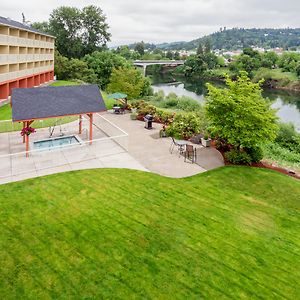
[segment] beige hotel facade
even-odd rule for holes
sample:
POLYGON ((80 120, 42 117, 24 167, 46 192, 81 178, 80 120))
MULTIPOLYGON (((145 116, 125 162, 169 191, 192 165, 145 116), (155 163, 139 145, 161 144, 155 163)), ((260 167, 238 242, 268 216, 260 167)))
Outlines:
POLYGON ((42 33, 24 24, 0 16, 0 101, 8 99, 13 88, 23 88, 39 86, 54 79, 54 45, 55 39, 53 36, 42 33))

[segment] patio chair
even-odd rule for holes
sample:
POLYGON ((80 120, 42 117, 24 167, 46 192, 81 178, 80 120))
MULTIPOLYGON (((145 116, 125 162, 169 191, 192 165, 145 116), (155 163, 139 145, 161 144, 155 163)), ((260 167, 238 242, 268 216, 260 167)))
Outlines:
POLYGON ((193 145, 186 145, 186 148, 184 152, 184 161, 189 160, 193 163, 197 162, 196 161, 196 148, 193 147, 193 145))
POLYGON ((177 140, 172 137, 171 136, 172 141, 171 142, 170 148, 169 150, 171 154, 172 154, 175 147, 177 147, 178 153, 179 151, 179 156, 184 153, 185 147, 187 142, 182 140, 177 140))

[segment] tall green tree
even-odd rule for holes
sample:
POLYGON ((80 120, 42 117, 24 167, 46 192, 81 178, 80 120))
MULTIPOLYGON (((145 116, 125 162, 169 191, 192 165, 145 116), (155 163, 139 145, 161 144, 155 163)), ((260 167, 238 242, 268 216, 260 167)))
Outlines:
POLYGON ((252 83, 248 77, 247 73, 243 71, 235 82, 227 77, 227 88, 218 88, 208 83, 208 95, 206 105, 206 109, 207 115, 211 123, 211 132, 215 135, 225 140, 232 145, 238 150, 242 148, 253 148, 265 142, 275 139, 277 130, 277 118, 275 112, 271 107, 271 103, 265 100, 262 95, 262 91, 260 86, 262 82, 256 83, 252 83))
POLYGON ((91 53, 104 47, 109 40, 110 40, 111 34, 108 32, 109 28, 108 24, 106 22, 106 17, 103 12, 101 8, 93 5, 91 5, 83 8, 81 13, 82 27, 83 30, 82 34, 83 50, 83 55, 91 53))
POLYGON ((56 9, 51 13, 49 22, 49 26, 56 38, 56 47, 59 52, 64 56, 70 58, 75 57, 79 58, 82 54, 83 48, 81 39, 79 33, 82 27, 81 24, 81 15, 80 10, 74 7, 69 7, 63 6, 56 9))
POLYGON ((200 56, 204 55, 204 51, 202 42, 200 42, 197 49, 197 55, 202 55, 200 56))
POLYGON ((63 56, 57 51, 55 53, 55 73, 58 79, 63 80, 74 80, 74 79, 89 83, 97 83, 97 77, 93 70, 89 68, 87 63, 84 61, 77 59, 69 59, 63 56))
POLYGON ((146 92, 145 86, 149 83, 146 78, 144 78, 140 71, 134 68, 130 67, 121 68, 114 68, 111 75, 110 82, 107 87, 107 91, 112 93, 116 92, 120 92, 124 93, 128 95, 128 99, 135 99, 141 96, 143 96, 143 92, 146 92))
POLYGON ((145 45, 143 41, 138 43, 135 45, 135 46, 134 50, 142 56, 145 54, 145 45))
POLYGON ((97 51, 85 56, 83 60, 85 61, 90 69, 92 69, 97 76, 97 82, 99 86, 103 89, 105 89, 107 85, 110 81, 111 74, 113 69, 128 66, 131 64, 126 59, 121 56, 110 51, 103 51, 101 52, 97 51))
POLYGON ((172 60, 174 56, 172 51, 169 50, 168 52, 167 50, 166 57, 167 58, 171 60, 172 60))
POLYGON ((53 33, 50 27, 48 22, 46 21, 42 21, 44 22, 35 22, 30 24, 31 27, 36 29, 43 33, 49 34, 52 35, 53 33))
POLYGON ((207 54, 211 53, 212 49, 212 45, 211 40, 207 38, 205 42, 204 49, 204 53, 207 54))
POLYGON ((110 34, 108 31, 108 27, 105 16, 100 8, 95 6, 88 6, 79 11, 79 8, 63 6, 56 9, 51 13, 49 21, 49 30, 56 38, 56 46, 58 51, 64 56, 70 58, 79 58, 96 50, 102 49, 110 39, 110 34))

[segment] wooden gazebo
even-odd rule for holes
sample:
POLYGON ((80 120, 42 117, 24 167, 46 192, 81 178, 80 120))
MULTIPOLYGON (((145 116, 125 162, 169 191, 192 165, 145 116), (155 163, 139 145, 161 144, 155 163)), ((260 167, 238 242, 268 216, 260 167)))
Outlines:
MULTIPOLYGON (((13 122, 23 123, 23 128, 28 128, 34 121, 52 118, 71 116, 79 116, 79 134, 82 130, 82 115, 88 115, 90 124, 89 129, 89 137, 90 143, 92 143, 93 137, 93 114, 103 111, 106 111, 106 107, 100 91, 97 85, 79 85, 77 86, 45 87, 37 88, 26 88, 13 89, 11 101, 12 105, 12 118, 13 122)), ((29 135, 24 135, 23 141, 26 145, 26 154, 28 157, 29 149, 29 135)))

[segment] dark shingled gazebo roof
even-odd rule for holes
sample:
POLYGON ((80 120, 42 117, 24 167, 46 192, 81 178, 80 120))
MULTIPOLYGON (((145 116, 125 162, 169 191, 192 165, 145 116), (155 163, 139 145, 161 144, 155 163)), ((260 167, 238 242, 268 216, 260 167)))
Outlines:
POLYGON ((99 89, 97 85, 81 85, 77 86, 46 87, 36 88, 17 88, 12 90, 12 118, 14 122, 27 121, 39 119, 43 119, 73 115, 78 115, 106 111, 106 107, 99 89))

